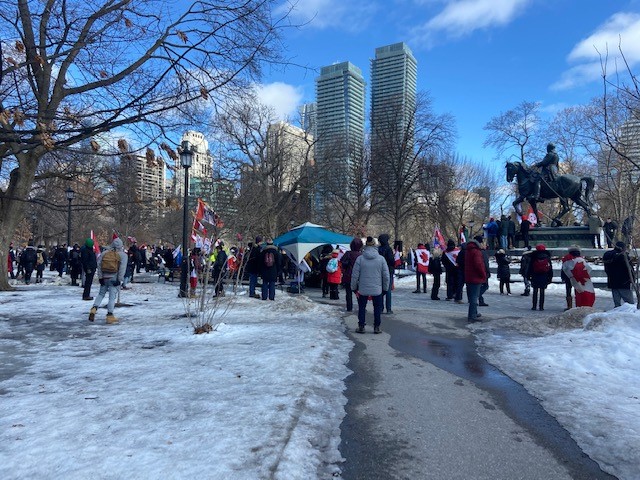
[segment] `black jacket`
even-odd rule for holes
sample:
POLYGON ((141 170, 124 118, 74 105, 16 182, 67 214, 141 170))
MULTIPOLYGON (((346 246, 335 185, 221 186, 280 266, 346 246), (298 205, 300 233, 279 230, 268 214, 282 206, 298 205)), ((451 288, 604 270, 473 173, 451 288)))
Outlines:
POLYGON ((259 262, 261 270, 260 270, 263 281, 276 281, 278 277, 278 274, 281 270, 282 261, 281 260, 281 256, 278 249, 275 245, 271 244, 267 244, 260 252, 259 262), (274 261, 273 265, 269 267, 265 263, 265 258, 268 253, 273 253, 274 257, 274 261))
POLYGON ((429 265, 429 273, 430 273, 435 276, 437 275, 441 275, 443 272, 442 261, 440 256, 435 256, 430 258, 429 265))
POLYGON ((82 267, 85 272, 95 272, 97 267, 97 259, 93 248, 88 247, 84 244, 80 249, 80 256, 82 267))
POLYGON ((608 251, 603 255, 603 260, 605 272, 607 275, 607 287, 611 289, 630 289, 633 280, 630 274, 630 262, 628 265, 629 258, 626 252, 624 252, 616 248, 616 249, 608 251))
POLYGON ((510 263, 505 253, 496 253, 495 258, 497 265, 497 276, 499 279, 506 280, 510 279, 510 263))

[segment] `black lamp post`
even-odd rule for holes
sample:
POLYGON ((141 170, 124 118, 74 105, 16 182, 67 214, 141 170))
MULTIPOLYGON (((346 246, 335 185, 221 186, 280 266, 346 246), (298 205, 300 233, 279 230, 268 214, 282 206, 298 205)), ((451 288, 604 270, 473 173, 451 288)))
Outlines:
POLYGON ((189 296, 187 281, 188 279, 188 266, 189 262, 188 253, 188 237, 187 233, 188 213, 188 202, 189 178, 188 169, 191 167, 193 154, 190 143, 187 140, 183 141, 179 150, 180 156, 181 164, 184 169, 184 192, 183 215, 182 250, 181 280, 180 285, 179 297, 186 298, 189 296))
POLYGON ((69 246, 71 241, 71 205, 72 201, 75 197, 75 192, 70 186, 65 192, 67 200, 68 200, 68 209, 67 242, 67 246, 69 246))

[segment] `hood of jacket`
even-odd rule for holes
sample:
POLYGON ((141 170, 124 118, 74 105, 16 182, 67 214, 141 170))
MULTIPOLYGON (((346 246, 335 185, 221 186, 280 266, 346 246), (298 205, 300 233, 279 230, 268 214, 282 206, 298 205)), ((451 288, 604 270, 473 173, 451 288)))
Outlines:
POLYGON ((362 255, 367 259, 372 259, 378 256, 379 256, 379 254, 377 248, 378 247, 368 246, 364 248, 362 255))
POLYGON ((465 248, 469 250, 480 250, 480 244, 475 240, 470 240, 466 242, 465 248))
POLYGON ((389 234, 381 234, 378 238, 378 240, 381 246, 388 246, 390 237, 389 234))

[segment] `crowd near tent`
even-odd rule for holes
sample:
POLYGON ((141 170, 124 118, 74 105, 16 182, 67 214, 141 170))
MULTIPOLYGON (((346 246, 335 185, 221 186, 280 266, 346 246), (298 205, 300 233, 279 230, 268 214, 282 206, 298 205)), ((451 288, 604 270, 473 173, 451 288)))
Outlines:
POLYGON ((333 232, 321 226, 307 222, 292 229, 274 240, 274 244, 290 253, 299 264, 305 255, 317 247, 325 244, 338 245, 346 250, 349 250, 349 246, 354 237, 333 232))

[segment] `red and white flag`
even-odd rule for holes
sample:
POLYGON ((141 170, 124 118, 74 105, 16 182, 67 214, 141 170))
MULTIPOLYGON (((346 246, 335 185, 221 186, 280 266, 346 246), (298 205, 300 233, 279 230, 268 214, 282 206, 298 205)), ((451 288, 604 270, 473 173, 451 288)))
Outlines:
POLYGON ((414 252, 414 256, 415 260, 416 268, 419 273, 428 273, 428 268, 430 257, 429 251, 425 248, 417 248, 414 252))
POLYGON ((456 266, 457 266, 457 257, 461 249, 457 248, 452 249, 454 250, 449 251, 445 251, 444 253, 452 263, 456 266))
POLYGON ((93 249, 95 254, 98 255, 101 253, 100 250, 97 239, 96 238, 93 230, 91 230, 90 233, 90 237, 93 242, 93 249))
POLYGON ((444 237, 441 232, 439 228, 439 227, 436 226, 434 233, 433 243, 433 247, 435 248, 439 248, 443 251, 446 247, 446 243, 444 237))

